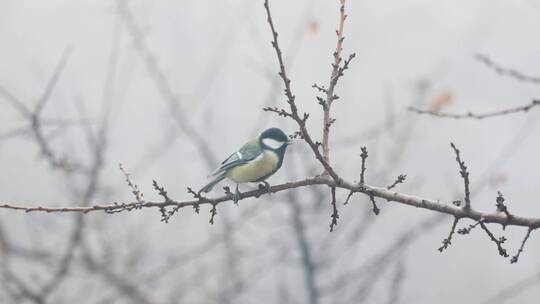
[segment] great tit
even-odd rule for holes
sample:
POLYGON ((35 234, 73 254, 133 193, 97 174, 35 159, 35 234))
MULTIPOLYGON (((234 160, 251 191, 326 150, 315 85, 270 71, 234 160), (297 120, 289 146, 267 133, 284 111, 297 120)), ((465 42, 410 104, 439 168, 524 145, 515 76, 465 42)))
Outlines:
POLYGON ((256 182, 263 182, 266 190, 270 192, 270 186, 266 180, 278 170, 282 165, 287 146, 292 143, 281 129, 277 128, 269 128, 260 134, 257 138, 250 141, 245 144, 236 152, 232 154, 222 162, 219 168, 213 172, 210 176, 212 180, 198 192, 208 193, 218 183, 226 177, 236 183, 236 190, 233 196, 233 200, 236 204, 240 198, 240 193, 237 186, 241 183, 256 182))

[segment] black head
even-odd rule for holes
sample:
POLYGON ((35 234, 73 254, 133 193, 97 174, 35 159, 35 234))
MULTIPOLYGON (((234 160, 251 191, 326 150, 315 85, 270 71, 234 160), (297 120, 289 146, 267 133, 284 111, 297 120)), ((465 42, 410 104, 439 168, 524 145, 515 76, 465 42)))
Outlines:
POLYGON ((289 140, 287 136, 281 129, 277 128, 270 128, 261 133, 259 137, 260 142, 263 147, 268 149, 275 150, 283 149, 289 144, 289 140))

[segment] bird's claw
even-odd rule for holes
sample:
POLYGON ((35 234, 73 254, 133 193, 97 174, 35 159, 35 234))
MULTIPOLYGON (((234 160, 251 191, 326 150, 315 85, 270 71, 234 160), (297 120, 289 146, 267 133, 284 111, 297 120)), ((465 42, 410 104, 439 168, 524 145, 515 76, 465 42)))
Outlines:
POLYGON ((259 189, 263 190, 270 195, 271 195, 271 187, 269 183, 265 181, 264 181, 260 184, 259 185, 259 189))

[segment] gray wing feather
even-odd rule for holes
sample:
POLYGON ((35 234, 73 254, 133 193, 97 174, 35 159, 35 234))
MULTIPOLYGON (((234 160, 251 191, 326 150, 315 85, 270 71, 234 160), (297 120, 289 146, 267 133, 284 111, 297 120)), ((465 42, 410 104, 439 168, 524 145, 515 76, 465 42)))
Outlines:
POLYGON ((232 154, 222 162, 220 167, 209 176, 216 176, 221 174, 232 168, 242 164, 244 164, 254 159, 262 153, 262 151, 257 141, 250 141, 243 146, 236 152, 232 154))

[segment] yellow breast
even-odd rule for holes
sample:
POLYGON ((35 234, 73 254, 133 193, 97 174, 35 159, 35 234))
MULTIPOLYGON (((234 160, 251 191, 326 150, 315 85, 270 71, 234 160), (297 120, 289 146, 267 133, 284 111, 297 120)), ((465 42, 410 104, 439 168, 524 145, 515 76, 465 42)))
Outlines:
POLYGON ((273 152, 269 151, 265 151, 255 159, 248 163, 233 168, 227 173, 227 177, 237 183, 254 182, 258 180, 276 170, 279 160, 278 156, 273 152))

